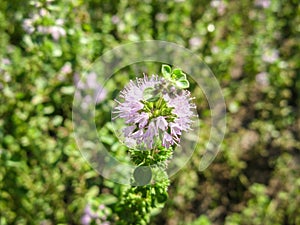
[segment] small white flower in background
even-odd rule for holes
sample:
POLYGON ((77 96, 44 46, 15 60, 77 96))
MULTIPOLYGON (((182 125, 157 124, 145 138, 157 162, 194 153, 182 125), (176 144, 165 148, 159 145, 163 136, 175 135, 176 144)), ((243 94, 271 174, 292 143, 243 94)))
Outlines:
POLYGON ((201 38, 197 37, 193 37, 189 40, 189 44, 191 48, 197 48, 201 46, 202 45, 202 41, 201 38))
POLYGON ((50 34, 52 36, 53 40, 57 41, 62 37, 66 36, 66 32, 64 28, 60 26, 55 25, 53 26, 43 26, 39 25, 37 28, 37 32, 39 32, 41 34, 46 34, 44 35, 50 34))
POLYGON ((263 61, 269 63, 273 63, 277 61, 279 57, 279 53, 278 50, 274 49, 265 49, 267 50, 263 53, 262 58, 263 61))
POLYGON ((9 73, 5 72, 3 76, 3 79, 5 82, 9 82, 13 79, 11 79, 11 75, 9 73))
POLYGON ((25 32, 29 34, 34 34, 32 33, 37 32, 38 34, 47 35, 51 35, 52 39, 56 41, 57 41, 62 37, 66 36, 66 31, 63 26, 64 24, 64 20, 60 18, 56 19, 53 23, 52 25, 45 26, 40 24, 42 23, 38 21, 45 18, 50 19, 51 14, 48 10, 44 8, 40 8, 36 14, 32 14, 29 18, 23 20, 23 22, 22 27, 25 32))
POLYGON ((113 15, 111 19, 112 23, 114 24, 118 24, 120 22, 120 18, 116 15, 113 15))
POLYGON ((22 27, 26 33, 31 34, 35 31, 34 22, 32 19, 28 18, 29 19, 24 19, 23 22, 22 27))
POLYGON ((226 7, 225 2, 222 0, 215 0, 211 1, 210 5, 212 6, 210 7, 216 8, 219 15, 223 15, 225 13, 226 7))
POLYGON ((56 25, 60 26, 64 25, 64 20, 62 19, 58 19, 55 21, 56 25))
POLYGON ((155 19, 158 21, 163 22, 167 21, 168 17, 168 15, 164 13, 158 13, 155 15, 155 19))
POLYGON ((255 78, 257 83, 262 86, 268 86, 269 84, 269 74, 265 72, 261 72, 257 74, 255 78))
POLYGON ((70 62, 66 62, 60 70, 58 74, 58 80, 63 81, 68 77, 66 76, 72 73, 72 66, 70 62))
POLYGON ((43 17, 48 16, 49 15, 49 11, 45 10, 47 9, 41 8, 39 12, 39 15, 43 17))
POLYGON ((220 50, 218 46, 212 46, 211 50, 213 54, 216 54, 220 52, 220 50))
POLYGON ((66 36, 66 32, 64 28, 60 26, 51 26, 48 31, 51 35, 54 40, 57 41, 62 37, 66 36))
POLYGON ((270 0, 255 0, 255 3, 254 4, 259 7, 264 8, 268 8, 270 6, 271 2, 270 0))
POLYGON ((3 58, 2 61, 2 62, 3 65, 7 65, 11 64, 11 60, 7 58, 3 58))
POLYGON ((68 74, 72 72, 72 68, 71 63, 67 62, 67 64, 66 62, 62 68, 61 67, 61 72, 65 74, 68 74))
POLYGON ((37 25, 37 32, 44 34, 48 34, 49 32, 49 28, 44 26, 39 25, 38 27, 37 25))

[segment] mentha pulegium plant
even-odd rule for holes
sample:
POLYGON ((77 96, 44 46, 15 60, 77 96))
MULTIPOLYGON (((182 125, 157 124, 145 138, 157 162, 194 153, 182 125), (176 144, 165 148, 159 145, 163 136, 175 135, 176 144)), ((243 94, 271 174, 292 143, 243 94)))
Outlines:
POLYGON ((184 72, 179 69, 172 69, 167 65, 162 65, 162 76, 156 75, 149 76, 144 75, 144 78, 137 78, 135 82, 131 80, 120 94, 120 101, 116 100, 117 104, 114 111, 116 118, 120 118, 124 120, 125 126, 122 130, 122 134, 124 138, 124 142, 130 149, 129 151, 133 162, 137 167, 133 174, 132 183, 132 187, 127 190, 117 208, 118 215, 117 219, 117 224, 147 224, 150 218, 151 210, 167 200, 167 188, 169 184, 169 180, 166 173, 167 164, 167 160, 171 158, 173 152, 176 146, 180 145, 182 133, 190 131, 195 115, 194 110, 196 107, 192 100, 190 92, 186 90, 189 86, 189 83, 184 72))

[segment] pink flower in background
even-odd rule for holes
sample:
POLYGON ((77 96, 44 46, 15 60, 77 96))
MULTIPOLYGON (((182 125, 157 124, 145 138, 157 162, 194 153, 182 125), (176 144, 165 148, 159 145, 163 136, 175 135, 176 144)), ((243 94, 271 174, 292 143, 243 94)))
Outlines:
POLYGON ((39 32, 41 34, 50 34, 52 36, 53 40, 58 41, 60 38, 65 36, 66 34, 66 32, 64 28, 60 26, 55 25, 53 26, 38 26, 37 28, 37 32, 39 32))
POLYGON ((39 15, 43 17, 48 16, 50 14, 49 11, 44 8, 41 8, 39 11, 39 15))
POLYGON ((111 20, 113 24, 117 24, 121 21, 119 17, 117 15, 113 15, 111 19, 111 20))
POLYGON ((51 35, 52 39, 56 41, 65 36, 66 36, 66 31, 63 26, 64 22, 64 20, 59 18, 54 21, 53 20, 53 24, 46 26, 41 24, 40 20, 44 18, 47 18, 51 15, 49 11, 43 8, 41 8, 38 13, 31 15, 30 18, 24 19, 23 22, 22 27, 26 33, 31 34, 35 32, 38 34, 43 35, 51 35))
POLYGON ((48 33, 51 34, 52 38, 56 41, 57 41, 62 37, 66 36, 66 32, 64 28, 60 26, 54 25, 56 26, 50 26, 48 29, 48 33))
POLYGON ((278 50, 274 49, 265 49, 267 50, 263 53, 262 58, 263 61, 269 63, 273 63, 278 60, 279 56, 279 54, 278 50))
POLYGON ((92 221, 93 218, 97 217, 97 213, 96 215, 92 210, 90 205, 88 204, 85 208, 83 216, 81 218, 81 224, 84 225, 89 225, 92 221))
POLYGON ((71 63, 65 63, 63 67, 61 68, 61 72, 65 74, 68 74, 72 72, 72 68, 71 63))
POLYGON ((130 81, 128 85, 121 91, 120 96, 123 101, 121 102, 116 99, 117 105, 114 111, 116 118, 124 119, 126 126, 122 131, 125 138, 125 143, 130 143, 130 147, 137 145, 149 149, 153 149, 158 143, 167 148, 175 144, 179 144, 182 131, 186 131, 190 129, 194 114, 192 110, 196 107, 192 102, 191 104, 190 92, 186 90, 181 90, 180 93, 176 93, 175 87, 170 84, 163 78, 153 74, 151 77, 137 78, 136 82, 130 81), (160 93, 160 97, 155 100, 148 101, 145 97, 145 93, 150 87, 156 94, 160 93))
POLYGON ((157 21, 164 22, 168 20, 168 15, 164 13, 157 13, 155 16, 155 18, 157 21))
POLYGON ((7 58, 2 58, 2 63, 3 65, 7 65, 11 64, 11 60, 7 58))
POLYGON ((259 7, 264 8, 268 8, 270 6, 271 2, 270 0, 255 0, 255 3, 254 4, 259 7))
POLYGON ((97 210, 93 210, 90 204, 87 204, 87 205, 84 210, 84 212, 82 216, 80 221, 82 225, 88 225, 92 224, 103 225, 110 225, 110 223, 111 222, 107 221, 108 213, 106 206, 102 204, 100 205, 99 206, 97 210))
POLYGON ((24 19, 23 22, 22 27, 25 32, 29 34, 32 34, 35 30, 34 23, 35 21, 33 19, 29 18, 28 19, 24 19))
POLYGON ((201 38, 197 37, 193 37, 189 40, 189 44, 191 48, 197 48, 201 46, 202 45, 202 41, 201 38))
POLYGON ((223 15, 225 13, 226 7, 225 2, 222 0, 215 0, 211 1, 211 7, 216 8, 219 15, 223 15))
POLYGON ((97 104, 101 102, 105 99, 107 95, 107 91, 98 80, 97 78, 97 74, 94 72, 90 72, 84 77, 80 81, 80 77, 79 74, 75 73, 74 76, 74 82, 76 86, 80 91, 81 95, 76 97, 80 98, 84 98, 82 100, 82 108, 87 110, 88 109, 92 108, 97 104))
POLYGON ((269 74, 265 72, 260 72, 262 73, 258 73, 255 78, 257 83, 262 86, 268 86, 269 84, 269 74))

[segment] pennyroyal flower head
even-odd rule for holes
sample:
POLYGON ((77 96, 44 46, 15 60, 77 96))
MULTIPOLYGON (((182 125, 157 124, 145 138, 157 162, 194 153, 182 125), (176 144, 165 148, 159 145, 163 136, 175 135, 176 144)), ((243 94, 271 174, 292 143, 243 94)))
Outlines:
POLYGON ((137 78, 135 82, 131 80, 127 86, 120 92, 120 101, 116 100, 117 104, 114 111, 117 118, 124 119, 126 126, 122 131, 124 137, 124 141, 126 145, 133 148, 137 147, 147 149, 152 149, 158 146, 162 146, 168 148, 174 145, 178 145, 183 131, 191 130, 192 118, 195 114, 193 110, 197 107, 192 102, 189 90, 185 90, 189 85, 185 75, 181 70, 177 69, 172 70, 169 66, 163 65, 162 72, 164 76, 153 75, 149 77, 145 75, 143 78, 137 78))

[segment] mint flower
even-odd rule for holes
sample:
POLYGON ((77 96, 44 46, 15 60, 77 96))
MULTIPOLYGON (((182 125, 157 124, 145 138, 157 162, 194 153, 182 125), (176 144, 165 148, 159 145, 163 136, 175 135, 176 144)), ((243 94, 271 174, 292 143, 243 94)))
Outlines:
POLYGON ((92 209, 92 206, 89 204, 87 204, 84 210, 84 212, 81 218, 81 221, 80 221, 82 225, 89 225, 93 224, 100 225, 110 225, 110 222, 106 220, 109 213, 108 208, 106 208, 106 206, 102 204, 98 206, 97 210, 92 209))
MULTIPOLYGON (((161 146, 168 148, 171 146, 179 144, 181 135, 183 131, 187 131, 191 129, 192 119, 195 115, 192 110, 197 107, 192 103, 192 99, 190 96, 190 92, 178 87, 179 85, 188 87, 188 82, 185 76, 173 81, 170 73, 167 78, 156 75, 152 75, 151 77, 137 78, 135 82, 131 80, 127 86, 120 93, 120 101, 116 100, 117 104, 114 111, 116 118, 124 119, 126 126, 122 131, 125 140, 124 141, 126 145, 133 148, 138 147, 149 149, 152 149, 156 147, 161 146)), ((178 69, 176 71, 174 72, 178 73, 178 69)))

